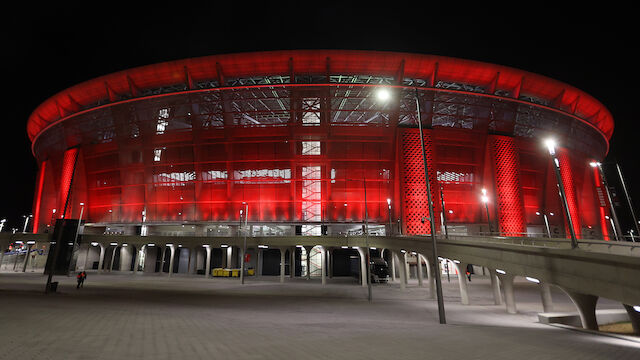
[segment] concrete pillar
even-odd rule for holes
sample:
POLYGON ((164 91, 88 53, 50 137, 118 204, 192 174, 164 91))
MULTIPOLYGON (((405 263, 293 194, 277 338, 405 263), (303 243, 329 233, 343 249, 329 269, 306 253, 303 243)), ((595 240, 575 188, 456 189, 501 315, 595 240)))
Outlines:
POLYGON ((279 248, 281 257, 280 262, 280 283, 284 283, 285 279, 285 271, 286 249, 284 248, 279 248))
POLYGON ((333 276, 334 259, 333 254, 333 249, 329 249, 327 250, 328 262, 328 275, 331 280, 333 276))
POLYGON ((0 270, 1 272, 3 258, 4 256, 4 250, 5 246, 4 245, 0 245, 0 270))
POLYGON ((234 267, 233 254, 233 248, 234 247, 230 246, 226 248, 226 251, 227 267, 230 268, 234 267))
MULTIPOLYGON (((402 266, 404 262, 405 267, 407 263, 402 261, 401 262, 400 257, 396 251, 392 251, 392 255, 394 259, 395 259, 399 266, 399 267, 398 271, 400 276, 400 287, 402 290, 406 289, 406 272, 404 268, 402 266)), ((402 255, 404 254, 399 254, 402 255)))
POLYGON ((289 249, 290 253, 289 259, 290 267, 290 278, 292 278, 292 280, 295 276, 295 253, 296 247, 292 247, 289 249))
POLYGON ((141 247, 136 246, 136 250, 134 254, 135 258, 134 259, 134 265, 132 273, 134 274, 134 275, 138 273, 139 262, 140 260, 141 254, 143 250, 145 247, 145 245, 144 245, 141 247))
POLYGON ((170 249, 170 254, 169 269, 168 276, 171 277, 173 272, 175 257, 175 249, 174 245, 172 245, 168 248, 170 249))
POLYGON ((437 264, 436 262, 430 261, 426 257, 422 256, 425 262, 427 273, 428 280, 429 284, 429 298, 432 299, 436 299, 436 290, 435 275, 435 271, 438 271, 437 264))
POLYGON ((500 287, 497 273, 496 273, 495 269, 489 269, 489 274, 491 282, 491 286, 493 294, 494 300, 495 305, 501 305, 502 303, 502 299, 500 291, 500 287))
POLYGON ((118 246, 114 246, 114 248, 112 252, 110 264, 109 268, 109 272, 111 272, 113 271, 113 267, 115 258, 115 254, 119 247, 118 246))
POLYGON ((404 273, 405 271, 405 276, 404 280, 406 285, 408 285, 408 281, 410 277, 409 266, 407 260, 408 260, 406 252, 402 253, 401 251, 402 257, 402 262, 404 273))
POLYGON ((469 305, 470 302, 469 299, 467 282, 466 273, 466 268, 467 264, 461 262, 457 262, 453 261, 454 265, 458 274, 458 278, 461 300, 462 305, 469 305))
POLYGON ((310 261, 311 251, 313 247, 309 246, 305 246, 304 248, 306 252, 306 279, 309 280, 310 280, 311 277, 310 272, 310 261))
POLYGON ((549 284, 542 282, 539 284, 540 288, 540 293, 544 312, 553 312, 553 304, 552 297, 549 284))
MULTIPOLYGON (((27 253, 26 253, 24 261, 23 260, 22 272, 26 272, 27 265, 29 260, 32 247, 33 246, 29 244, 27 248, 27 253)), ((1 248, 0 251, 2 251, 1 248)))
POLYGON ((100 252, 98 268, 98 273, 102 273, 103 272, 103 268, 105 253, 105 249, 103 245, 101 244, 99 244, 100 248, 100 252))
POLYGON ((416 254, 416 263, 417 267, 416 267, 418 282, 419 287, 421 287, 423 286, 423 282, 422 263, 422 259, 420 254, 416 254))
POLYGON ((598 297, 593 295, 584 294, 571 291, 566 291, 572 301, 576 306, 578 310, 583 328, 593 330, 599 330, 595 313, 598 297))
POLYGON ((161 258, 159 272, 163 274, 163 270, 166 256, 166 246, 164 245, 160 245, 161 247, 161 258))
POLYGON ((205 250, 206 255, 205 266, 205 270, 204 268, 206 278, 210 278, 211 277, 211 273, 210 269, 211 265, 211 247, 210 245, 206 245, 205 250))
POLYGON ((257 253, 256 266, 256 277, 260 277, 262 276, 263 260, 263 251, 261 248, 257 248, 256 255, 257 253))
POLYGON ((635 334, 640 334, 640 312, 636 311, 633 307, 632 305, 623 304, 624 307, 628 314, 631 323, 635 334))
POLYGON ((324 246, 322 246, 321 248, 320 246, 321 252, 321 275, 322 285, 326 285, 326 250, 324 246))
POLYGON ((188 272, 191 274, 195 274, 197 273, 197 269, 198 255, 197 257, 199 247, 192 247, 194 248, 190 248, 189 261, 189 268, 188 272))
POLYGON ((391 251, 391 257, 390 255, 391 261, 391 281, 395 282, 396 276, 396 261, 395 257, 394 252, 390 250, 388 251, 391 251))
POLYGON ((368 286, 367 280, 366 259, 366 250, 362 248, 358 247, 357 251, 358 251, 360 258, 360 274, 361 284, 364 288, 368 286))
POLYGON ((507 313, 514 314, 518 313, 517 312, 513 283, 514 279, 514 276, 509 274, 498 274, 498 278, 499 278, 502 285, 506 307, 507 313))

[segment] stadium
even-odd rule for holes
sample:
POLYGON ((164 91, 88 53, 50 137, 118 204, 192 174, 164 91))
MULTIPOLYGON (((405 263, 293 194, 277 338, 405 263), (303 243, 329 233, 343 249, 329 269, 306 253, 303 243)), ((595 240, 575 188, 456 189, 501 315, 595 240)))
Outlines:
POLYGON ((578 239, 609 239, 613 230, 600 174, 590 163, 601 161, 607 153, 614 125, 610 112, 595 98, 576 88, 550 78, 506 66, 438 56, 387 52, 332 50, 295 50, 208 56, 149 65, 102 76, 61 91, 37 107, 28 120, 27 130, 39 168, 33 204, 33 233, 51 232, 58 218, 82 219, 85 234, 131 237, 164 236, 176 242, 181 238, 291 237, 392 236, 429 234, 431 228, 418 119, 422 126, 436 230, 439 234, 566 238, 572 229, 578 239), (554 175, 554 159, 542 141, 553 137, 560 177, 554 175), (561 183, 571 221, 557 192, 561 183))

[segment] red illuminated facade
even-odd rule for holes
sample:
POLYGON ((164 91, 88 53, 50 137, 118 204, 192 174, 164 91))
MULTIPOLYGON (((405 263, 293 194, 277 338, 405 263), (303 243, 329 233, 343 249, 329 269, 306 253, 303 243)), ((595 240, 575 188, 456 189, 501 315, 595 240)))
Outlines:
POLYGON ((309 235, 358 233, 366 219, 375 233, 426 234, 430 230, 420 138, 417 128, 416 99, 420 104, 437 230, 442 232, 442 221, 445 217, 450 234, 468 235, 490 231, 509 236, 546 235, 543 214, 547 214, 553 236, 564 237, 567 230, 549 154, 541 140, 552 135, 560 145, 561 175, 576 232, 580 238, 608 238, 607 208, 598 175, 588 162, 605 158, 613 128, 611 113, 596 99, 573 87, 539 75, 497 65, 443 57, 400 53, 326 50, 320 51, 284 51, 213 56, 151 65, 108 75, 68 88, 42 103, 32 114, 26 127, 39 168, 34 200, 34 231, 46 232, 56 217, 79 217, 82 202, 88 231, 133 234, 146 227, 150 233, 213 236, 233 236, 246 203, 254 235, 309 235), (489 215, 481 199, 481 189, 487 189, 489 215), (377 96, 382 88, 390 93, 388 100, 377 96))

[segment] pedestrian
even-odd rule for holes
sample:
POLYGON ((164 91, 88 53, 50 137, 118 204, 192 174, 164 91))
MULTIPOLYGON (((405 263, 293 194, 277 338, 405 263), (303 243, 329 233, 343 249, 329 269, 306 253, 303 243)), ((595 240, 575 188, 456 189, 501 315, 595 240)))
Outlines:
POLYGON ((469 264, 468 263, 466 270, 466 275, 467 277, 469 282, 471 282, 471 275, 473 271, 473 265, 469 264))
POLYGON ((81 284, 80 282, 80 287, 83 287, 84 282, 86 279, 87 275, 85 271, 84 270, 80 273, 82 274, 81 284))
POLYGON ((80 288, 81 285, 83 281, 83 273, 81 272, 80 271, 77 275, 77 289, 80 288))

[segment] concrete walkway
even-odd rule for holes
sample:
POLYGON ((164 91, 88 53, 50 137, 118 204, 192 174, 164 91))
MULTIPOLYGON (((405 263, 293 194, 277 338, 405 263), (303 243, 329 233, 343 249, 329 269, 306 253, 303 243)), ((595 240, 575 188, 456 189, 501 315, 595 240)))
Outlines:
MULTIPOLYGON (((0 273, 0 359, 323 359, 406 359, 410 358, 521 359, 640 359, 640 343, 537 324, 537 311, 543 311, 536 285, 528 282, 516 282, 516 292, 519 314, 507 315, 503 305, 494 305, 488 279, 476 275, 470 285, 471 306, 460 305, 457 279, 443 280, 448 325, 438 325, 436 301, 426 299, 428 290, 411 283, 405 291, 400 291, 398 283, 373 286, 373 303, 366 302, 366 288, 356 285, 352 278, 332 279, 323 288, 317 280, 289 279, 282 285, 277 277, 249 278, 243 287, 237 279, 208 279, 175 275, 171 278, 159 275, 97 275, 90 272, 84 288, 76 291, 74 278, 57 276, 53 279, 60 282, 59 293, 46 295, 42 292, 47 278, 41 275, 0 273)), ((562 293, 553 291, 557 311, 575 311, 574 307, 562 293)), ((598 308, 619 308, 618 303, 601 300, 598 308)))

